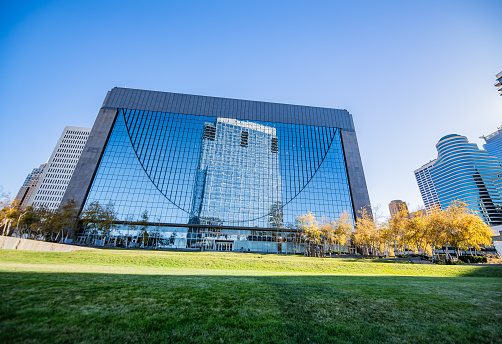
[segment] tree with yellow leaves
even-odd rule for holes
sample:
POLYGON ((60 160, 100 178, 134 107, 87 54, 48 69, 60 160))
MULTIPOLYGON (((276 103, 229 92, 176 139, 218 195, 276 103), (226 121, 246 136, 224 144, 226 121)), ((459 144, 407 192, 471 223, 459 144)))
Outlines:
POLYGON ((454 247, 458 257, 461 251, 469 249, 473 247, 478 251, 480 248, 480 244, 486 246, 492 244, 492 231, 489 226, 484 223, 481 218, 471 211, 469 209, 465 203, 461 202, 456 202, 448 209, 450 212, 456 227, 447 240, 446 244, 448 244, 454 247))
POLYGON ((409 220, 407 229, 408 243, 409 246, 415 249, 418 254, 425 254, 429 255, 432 253, 430 244, 429 243, 428 218, 426 214, 421 211, 417 211, 409 220))
POLYGON ((408 231, 410 219, 409 213, 406 207, 399 207, 398 211, 389 219, 386 227, 387 231, 387 239, 392 243, 394 252, 396 255, 400 252, 404 252, 409 243, 409 238, 408 231))
POLYGON ((484 223, 480 217, 470 210, 464 202, 458 201, 454 201, 448 208, 444 209, 434 208, 426 217, 426 232, 423 236, 425 241, 431 246, 431 257, 435 258, 439 249, 445 247, 445 255, 447 260, 451 260, 451 256, 448 249, 450 246, 454 248, 458 257, 462 250, 466 250, 472 247, 479 249, 481 245, 490 245, 492 232, 489 226, 484 223))
POLYGON ((11 236, 15 228, 22 213, 19 202, 15 201, 11 201, 7 199, 2 202, 0 212, 0 220, 2 223, 2 235, 11 236))
POLYGON ((313 215, 310 211, 306 214, 298 215, 296 218, 296 227, 300 232, 301 237, 308 245, 308 249, 306 248, 305 252, 311 252, 311 244, 318 245, 321 241, 321 232, 319 224, 314 213, 313 215))
POLYGON ((353 226, 352 222, 351 217, 348 211, 344 211, 340 216, 335 222, 335 229, 334 233, 335 241, 338 247, 337 251, 340 251, 340 247, 346 244, 348 238, 353 230, 353 226))
MULTIPOLYGON (((337 222, 328 220, 325 216, 322 216, 320 224, 320 228, 321 238, 324 245, 334 245, 336 241, 336 223, 337 222)), ((330 254, 331 256, 331 251, 330 254)))
POLYGON ((365 250, 369 256, 370 252, 369 248, 372 248, 372 252, 378 254, 382 247, 382 238, 381 234, 380 225, 374 221, 372 213, 365 207, 359 211, 359 215, 356 220, 355 231, 353 235, 354 244, 359 247, 363 249, 363 255, 365 250))
POLYGON ((321 237, 321 233, 318 221, 313 213, 309 211, 307 214, 303 214, 296 217, 296 227, 300 230, 302 238, 307 242, 316 243, 316 244, 320 243, 321 237))

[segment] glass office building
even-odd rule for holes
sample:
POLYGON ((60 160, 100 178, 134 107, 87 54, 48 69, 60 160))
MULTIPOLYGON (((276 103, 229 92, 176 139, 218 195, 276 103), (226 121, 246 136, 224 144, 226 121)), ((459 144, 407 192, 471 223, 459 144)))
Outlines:
POLYGON ((455 201, 463 201, 489 225, 494 226, 502 224, 502 190, 501 186, 502 168, 498 160, 490 155, 485 151, 478 148, 476 144, 469 143, 466 137, 454 134, 442 137, 436 146, 438 153, 437 159, 429 164, 428 169, 433 185, 434 191, 437 196, 441 208, 445 209, 455 201))
POLYGON ((490 135, 480 137, 485 140, 485 145, 484 143, 483 148, 487 151, 489 155, 497 158, 502 165, 502 127, 497 129, 497 131, 490 134, 490 135))
POLYGON ((414 171, 415 177, 423 200, 425 207, 428 210, 440 208, 439 200, 437 194, 431 175, 431 170, 437 160, 433 160, 414 171))
POLYGON ((283 224, 282 217, 282 180, 279 168, 279 155, 277 131, 276 127, 249 122, 225 118, 217 118, 214 122, 204 123, 204 131, 202 138, 199 165, 195 174, 195 180, 192 206, 190 214, 191 222, 196 224, 213 222, 244 226, 251 221, 259 227, 272 227, 281 228, 283 224))
POLYGON ((127 224, 138 220, 145 211, 148 215, 148 231, 151 244, 162 247, 281 252, 301 250, 294 224, 296 216, 312 211, 317 217, 336 219, 346 210, 353 218, 359 208, 370 205, 352 118, 346 110, 331 109, 128 89, 115 88, 108 93, 64 198, 77 200, 83 209, 91 203, 113 204, 118 216, 119 229, 112 233, 116 241, 137 242, 139 230, 127 224))

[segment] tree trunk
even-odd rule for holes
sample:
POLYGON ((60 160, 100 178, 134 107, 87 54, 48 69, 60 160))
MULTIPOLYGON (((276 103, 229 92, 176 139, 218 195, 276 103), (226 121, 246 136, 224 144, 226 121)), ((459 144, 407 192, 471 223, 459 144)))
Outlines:
POLYGON ((7 223, 6 236, 10 236, 13 234, 10 231, 11 224, 11 220, 8 220, 7 223))

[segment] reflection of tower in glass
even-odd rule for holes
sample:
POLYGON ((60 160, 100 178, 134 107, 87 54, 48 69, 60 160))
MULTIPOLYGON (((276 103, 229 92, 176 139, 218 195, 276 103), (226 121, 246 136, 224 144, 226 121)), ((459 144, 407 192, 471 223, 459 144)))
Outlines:
POLYGON ((279 144, 275 128, 255 123, 225 118, 219 118, 213 123, 206 123, 202 141, 199 165, 195 182, 190 223, 195 224, 238 226, 243 225, 257 227, 282 227, 283 223, 282 214, 282 189, 281 176, 279 170, 279 144))

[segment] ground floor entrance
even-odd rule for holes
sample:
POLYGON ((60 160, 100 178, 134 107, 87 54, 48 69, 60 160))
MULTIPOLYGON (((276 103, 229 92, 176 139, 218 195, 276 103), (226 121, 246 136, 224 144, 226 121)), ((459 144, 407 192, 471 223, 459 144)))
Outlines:
POLYGON ((215 243, 215 250, 220 251, 232 251, 233 249, 233 241, 228 241, 216 240, 215 243))

